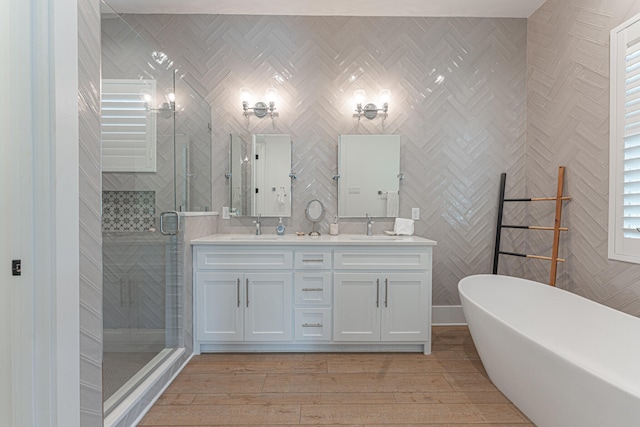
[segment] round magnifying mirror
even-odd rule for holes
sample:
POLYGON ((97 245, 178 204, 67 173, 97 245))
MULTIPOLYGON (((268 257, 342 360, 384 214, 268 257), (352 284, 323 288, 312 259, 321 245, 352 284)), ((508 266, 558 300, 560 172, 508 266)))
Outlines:
POLYGON ((315 225, 320 222, 324 218, 325 212, 323 204, 319 200, 315 199, 310 201, 307 205, 305 212, 307 218, 312 224, 312 231, 309 235, 314 236, 318 236, 321 234, 315 230, 315 225))

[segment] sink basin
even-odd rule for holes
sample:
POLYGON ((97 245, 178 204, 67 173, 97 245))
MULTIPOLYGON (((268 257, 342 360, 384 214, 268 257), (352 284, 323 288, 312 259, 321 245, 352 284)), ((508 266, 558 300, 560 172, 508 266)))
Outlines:
POLYGON ((351 235, 350 240, 362 241, 380 241, 399 240, 403 239, 403 236, 397 236, 379 235, 375 235, 369 236, 363 235, 361 236, 352 236, 351 235))
POLYGON ((280 240, 283 238, 280 236, 272 236, 254 235, 251 235, 247 236, 231 237, 230 240, 243 241, 265 240, 280 240))

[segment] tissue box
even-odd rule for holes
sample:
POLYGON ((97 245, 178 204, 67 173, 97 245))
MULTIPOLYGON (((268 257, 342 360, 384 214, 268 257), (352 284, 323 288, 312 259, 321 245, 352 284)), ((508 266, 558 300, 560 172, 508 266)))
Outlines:
POLYGON ((396 218, 394 226, 394 234, 399 235, 413 235, 414 229, 414 221, 410 219, 396 218))

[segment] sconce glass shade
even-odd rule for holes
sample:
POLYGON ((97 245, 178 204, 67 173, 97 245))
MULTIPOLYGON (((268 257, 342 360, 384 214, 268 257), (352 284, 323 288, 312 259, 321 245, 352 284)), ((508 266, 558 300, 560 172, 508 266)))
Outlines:
POLYGON ((386 89, 384 89, 380 91, 379 96, 379 102, 383 104, 385 104, 389 102, 390 98, 390 90, 386 89))
POLYGON ((244 87, 239 89, 239 94, 241 102, 246 103, 244 102, 249 103, 251 99, 251 93, 249 88, 244 87))
POLYGON ((167 92, 166 97, 167 101, 170 103, 175 103, 176 97, 175 93, 171 92, 167 92))
POLYGON ((356 104, 361 104, 365 101, 366 97, 366 93, 364 90, 360 89, 355 91, 353 95, 356 102, 356 104))
POLYGON ((265 96, 267 103, 274 103, 276 100, 278 93, 277 89, 272 87, 266 89, 265 96))

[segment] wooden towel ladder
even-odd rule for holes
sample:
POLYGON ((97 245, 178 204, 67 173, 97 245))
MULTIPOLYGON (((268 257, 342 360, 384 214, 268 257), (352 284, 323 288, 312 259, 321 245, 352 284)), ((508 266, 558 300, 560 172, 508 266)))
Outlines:
POLYGON ((493 264, 493 274, 497 274, 499 255, 506 255, 545 260, 551 261, 550 276, 549 284, 554 287, 556 283, 557 267, 557 263, 566 261, 558 257, 559 241, 561 231, 568 231, 568 228, 561 227, 562 203, 564 201, 571 200, 571 197, 563 197, 565 166, 559 166, 558 171, 557 192, 555 197, 529 198, 521 198, 505 199, 506 172, 501 174, 500 185, 500 198, 498 208, 498 215, 497 222, 493 264), (532 255, 520 253, 504 251, 500 251, 501 230, 504 228, 510 228, 536 230, 553 230, 553 245, 551 257, 538 255, 532 255), (536 202, 539 201, 555 201, 555 221, 553 227, 517 225, 502 225, 504 204, 510 202, 536 202))

